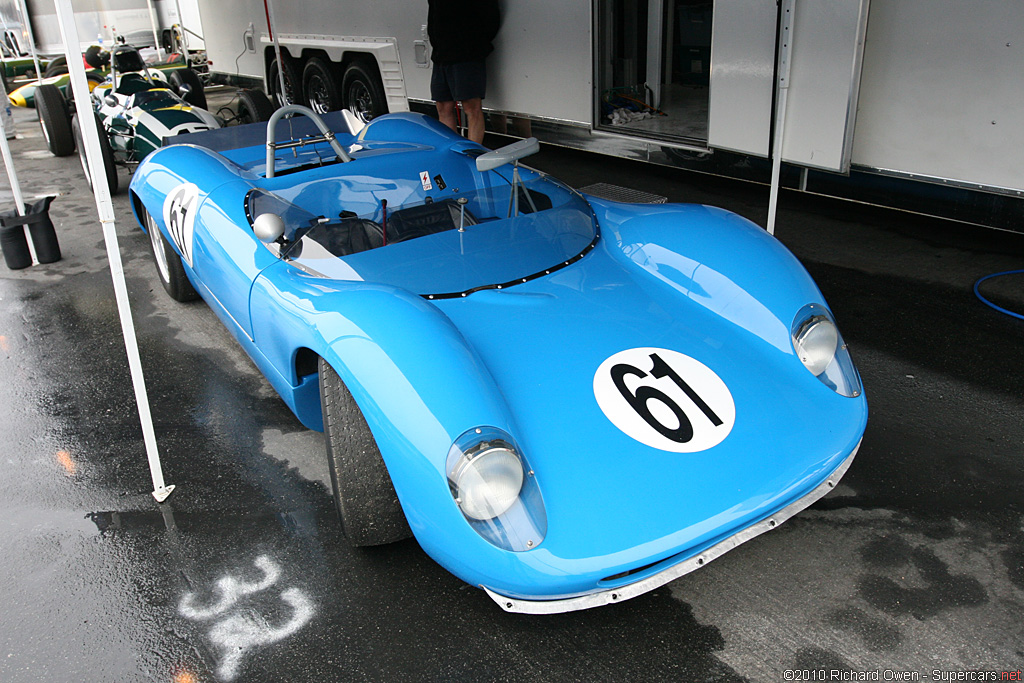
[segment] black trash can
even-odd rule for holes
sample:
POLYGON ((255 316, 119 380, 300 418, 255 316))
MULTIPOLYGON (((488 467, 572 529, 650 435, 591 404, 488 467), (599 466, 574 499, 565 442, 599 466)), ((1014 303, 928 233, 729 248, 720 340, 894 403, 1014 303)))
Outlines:
POLYGON ((27 225, 39 263, 51 263, 61 260, 61 253, 54 226, 48 214, 50 204, 55 197, 50 195, 30 205, 26 205, 26 216, 19 216, 16 211, 0 212, 0 235, 5 261, 10 269, 20 269, 31 265, 31 257, 22 227, 27 225))

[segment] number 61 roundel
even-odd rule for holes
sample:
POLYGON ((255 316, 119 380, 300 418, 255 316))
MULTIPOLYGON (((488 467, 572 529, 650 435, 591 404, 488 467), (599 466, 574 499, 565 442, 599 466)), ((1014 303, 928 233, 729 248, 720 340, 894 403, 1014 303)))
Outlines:
POLYGON ((593 386, 598 405, 612 423, 630 437, 646 445, 665 451, 684 453, 699 452, 717 445, 730 433, 735 421, 735 405, 728 387, 711 369, 695 359, 671 350, 655 348, 636 348, 619 352, 603 362, 595 374, 593 386))

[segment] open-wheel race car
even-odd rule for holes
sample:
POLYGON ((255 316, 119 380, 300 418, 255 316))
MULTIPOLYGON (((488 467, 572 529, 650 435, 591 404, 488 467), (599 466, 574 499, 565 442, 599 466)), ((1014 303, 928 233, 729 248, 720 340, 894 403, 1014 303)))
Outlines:
POLYGON ((582 195, 549 176, 518 164, 539 147, 532 138, 492 152, 459 137, 427 116, 386 114, 365 125, 346 111, 320 116, 295 105, 278 110, 269 122, 186 136, 146 157, 129 186, 137 222, 149 235, 160 279, 170 296, 183 301, 202 296, 304 425, 325 432, 334 499, 348 540, 356 546, 382 544, 412 535, 432 558, 512 612, 553 613, 618 602, 652 590, 780 524, 830 491, 850 465, 866 427, 867 408, 858 373, 819 289, 796 259, 775 239, 742 217, 707 206, 623 204, 582 195))
MULTIPOLYGON (((121 44, 109 53, 91 49, 84 57, 93 69, 110 68, 109 76, 91 89, 92 116, 99 128, 106 180, 112 193, 118 189, 117 164, 137 163, 176 135, 220 128, 225 120, 205 110, 207 104, 203 85, 196 73, 187 67, 168 71, 147 67, 137 48, 121 44)), ((73 111, 73 104, 55 84, 41 84, 34 91, 34 102, 48 149, 56 156, 71 155, 77 148, 87 177, 92 182, 82 140, 82 116, 73 111)), ((259 91, 239 91, 239 122, 267 121, 273 109, 269 100, 259 91)))

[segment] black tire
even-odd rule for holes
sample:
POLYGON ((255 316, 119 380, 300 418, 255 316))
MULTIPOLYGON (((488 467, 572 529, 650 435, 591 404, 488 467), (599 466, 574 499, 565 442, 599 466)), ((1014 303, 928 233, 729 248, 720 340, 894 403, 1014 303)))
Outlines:
POLYGON ((332 64, 316 57, 309 59, 303 70, 302 81, 302 91, 304 99, 308 104, 309 108, 318 114, 339 110, 343 107, 343 103, 334 68, 332 64))
POLYGON ((197 300, 199 296, 186 275, 181 259, 164 237, 154 219, 140 202, 137 206, 139 214, 145 224, 150 240, 150 244, 158 276, 164 289, 173 300, 184 303, 197 300))
POLYGON ((237 109, 237 121, 240 125, 251 123, 268 121, 274 112, 274 107, 270 100, 263 92, 256 90, 243 89, 238 91, 239 102, 237 109))
POLYGON ((65 56, 58 56, 49 62, 42 77, 47 78, 68 73, 69 70, 65 56))
POLYGON ((301 87, 302 81, 295 60, 286 55, 282 55, 284 66, 285 87, 288 98, 287 103, 281 92, 280 80, 278 74, 278 64, 276 58, 270 63, 267 73, 267 91, 270 95, 270 99, 275 109, 289 103, 296 104, 304 104, 301 94, 301 87))
POLYGON ((181 85, 186 85, 191 88, 190 93, 181 96, 187 103, 195 107, 207 109, 207 102, 204 86, 196 72, 189 68, 172 70, 168 74, 168 81, 176 92, 181 85))
POLYGON ((383 86, 375 65, 365 61, 356 61, 349 65, 345 71, 342 83, 342 90, 345 106, 363 122, 367 122, 383 114, 389 113, 383 86))
MULTIPOLYGON (((107 184, 111 195, 116 194, 119 183, 114 155, 109 140, 101 124, 97 119, 100 144, 107 184)), ((82 166, 89 184, 90 188, 94 190, 84 145, 79 117, 76 113, 72 118, 72 127, 74 138, 82 166)))
POLYGON ((37 87, 35 94, 35 105, 45 141, 49 150, 56 156, 60 157, 72 154, 75 150, 75 141, 72 130, 68 106, 66 101, 58 88, 54 85, 46 84, 37 87))
POLYGON ((394 489, 390 476, 371 432, 351 394, 333 368, 321 358, 318 366, 326 448, 336 507, 346 536, 351 544, 356 547, 381 545, 398 541, 409 537, 411 532, 394 489))

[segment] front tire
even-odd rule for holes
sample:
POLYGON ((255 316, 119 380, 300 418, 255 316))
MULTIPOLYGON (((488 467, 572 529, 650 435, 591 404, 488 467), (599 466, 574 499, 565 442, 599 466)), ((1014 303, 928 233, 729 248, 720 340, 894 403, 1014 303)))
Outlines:
POLYGON ((140 203, 139 209, 143 216, 149 238, 158 276, 166 292, 176 301, 183 303, 193 301, 199 298, 198 292, 193 287, 186 274, 180 257, 163 236, 153 217, 140 203))
POLYGON ((35 105, 45 141, 49 150, 57 157, 67 156, 75 152, 75 141, 72 130, 69 109, 66 101, 58 88, 50 84, 45 84, 37 87, 34 97, 35 105))
POLYGON ((318 366, 325 439, 336 508, 347 538, 356 547, 381 545, 409 538, 411 532, 386 467, 370 429, 351 394, 335 371, 324 359, 320 357, 318 366))
POLYGON ((196 72, 189 68, 171 70, 168 75, 168 81, 174 88, 176 92, 181 85, 188 85, 191 91, 181 97, 189 104, 202 109, 207 109, 207 101, 205 93, 205 88, 196 72))
MULTIPOLYGON (((110 194, 114 195, 118 190, 119 182, 114 155, 109 140, 101 125, 97 119, 101 151, 106 179, 110 194)), ((90 187, 94 191, 92 176, 90 172, 85 149, 84 139, 82 135, 80 120, 76 113, 72 118, 72 129, 75 142, 83 169, 90 187)))

